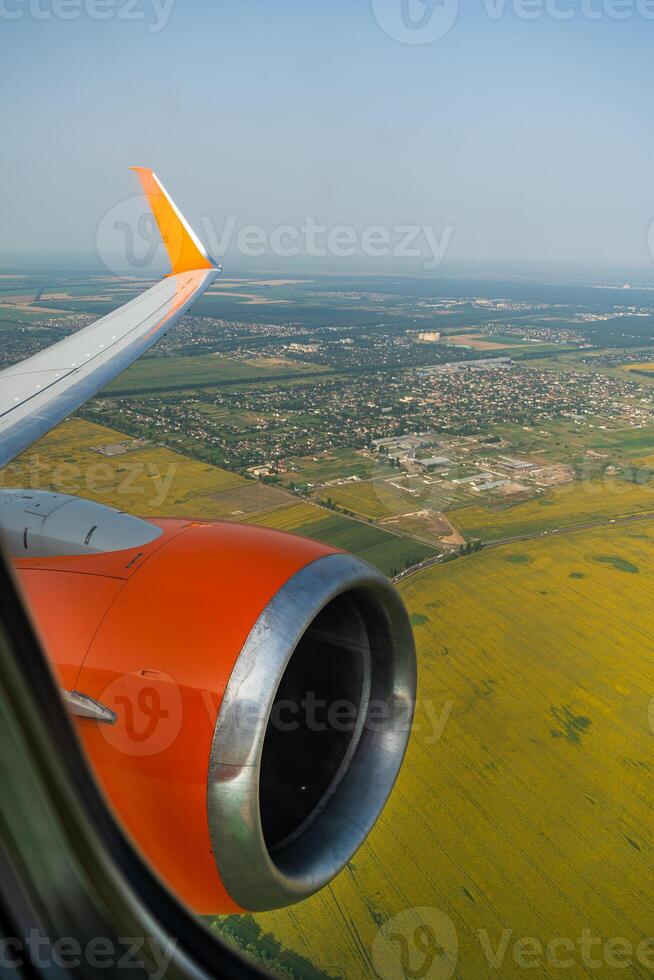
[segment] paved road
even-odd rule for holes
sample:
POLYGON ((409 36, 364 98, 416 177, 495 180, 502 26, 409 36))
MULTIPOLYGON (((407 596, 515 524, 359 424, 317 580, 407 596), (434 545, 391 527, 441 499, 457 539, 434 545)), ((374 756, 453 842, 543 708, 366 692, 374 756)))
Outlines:
MULTIPOLYGON (((514 543, 522 542, 539 538, 571 533, 588 529, 646 521, 654 518, 654 511, 649 513, 619 517, 613 519, 588 522, 536 532, 499 539, 484 543, 482 551, 514 543)), ((448 555, 440 555, 426 560, 406 570, 392 580, 397 583, 434 565, 441 564, 447 559, 448 555)))

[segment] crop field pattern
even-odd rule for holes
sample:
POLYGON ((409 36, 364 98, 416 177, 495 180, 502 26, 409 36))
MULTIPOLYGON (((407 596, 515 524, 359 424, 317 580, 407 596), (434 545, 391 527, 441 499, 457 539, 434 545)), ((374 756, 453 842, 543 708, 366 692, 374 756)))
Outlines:
MULTIPOLYGON (((652 932, 654 842, 652 838, 652 738, 650 701, 654 688, 651 635, 654 627, 654 520, 637 525, 576 532, 568 536, 506 546, 421 572, 400 585, 416 629, 420 672, 416 724, 404 769, 388 806, 366 845, 328 889, 299 907, 256 916, 258 924, 287 948, 302 954, 330 977, 362 978, 375 975, 371 950, 381 923, 412 906, 438 909, 453 924, 458 942, 456 977, 524 976, 515 942, 526 936, 546 945, 559 937, 568 942, 556 955, 573 961, 564 974, 573 977, 613 974, 601 957, 607 940, 620 936, 635 946, 652 932), (584 966, 579 941, 585 929, 603 940, 592 951, 599 968, 584 966)), ((532 976, 561 976, 561 971, 542 954, 532 976)), ((634 961, 628 975, 645 976, 651 973, 634 961)))
POLYGON ((287 508, 266 512, 253 518, 248 518, 246 523, 253 523, 317 539, 333 546, 356 554, 389 575, 396 575, 404 568, 418 563, 433 554, 433 550, 410 538, 390 534, 380 529, 330 512, 311 504, 297 504, 287 508))
POLYGON ((540 498, 495 511, 479 506, 468 506, 451 511, 448 515, 451 521, 465 537, 491 541, 579 524, 610 520, 629 515, 654 513, 654 483, 636 484, 618 479, 567 484, 549 491, 540 498))

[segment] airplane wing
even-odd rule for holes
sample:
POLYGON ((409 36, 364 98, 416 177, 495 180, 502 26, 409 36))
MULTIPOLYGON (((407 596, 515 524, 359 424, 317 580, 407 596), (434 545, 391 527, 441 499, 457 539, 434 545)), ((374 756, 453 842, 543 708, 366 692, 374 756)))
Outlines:
POLYGON ((138 297, 96 322, 22 362, 0 372, 0 467, 4 466, 62 421, 123 371, 162 337, 179 321, 222 271, 206 251, 153 172, 144 168, 132 168, 138 173, 170 258, 172 273, 138 297))

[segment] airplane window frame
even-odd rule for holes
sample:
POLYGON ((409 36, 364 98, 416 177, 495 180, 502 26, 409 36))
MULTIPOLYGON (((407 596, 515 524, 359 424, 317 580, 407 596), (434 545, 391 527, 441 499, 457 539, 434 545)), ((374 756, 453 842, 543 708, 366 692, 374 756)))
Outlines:
MULTIPOLYGON (((272 976, 219 940, 172 895, 140 857, 110 811, 92 775, 5 555, 0 547, 0 773, 4 782, 0 800, 0 938, 4 939, 0 976, 98 977, 97 965, 86 962, 69 969, 52 947, 57 940, 72 940, 83 950, 99 938, 126 958, 127 951, 119 945, 127 937, 142 937, 144 960, 154 945, 171 952, 165 975, 183 980, 216 977, 243 980, 272 976), (45 938, 36 965, 25 938, 37 934, 45 938)), ((117 961, 102 970, 103 975, 138 980, 153 976, 157 969, 117 961)))

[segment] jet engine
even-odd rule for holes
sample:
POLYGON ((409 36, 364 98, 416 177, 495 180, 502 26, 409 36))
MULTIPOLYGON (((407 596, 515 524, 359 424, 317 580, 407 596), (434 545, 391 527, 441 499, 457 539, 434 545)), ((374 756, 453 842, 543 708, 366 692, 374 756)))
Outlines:
POLYGON ((271 909, 300 901, 323 887, 345 866, 370 832, 393 787, 408 741, 415 697, 415 653, 411 628, 403 603, 389 580, 362 560, 314 541, 253 526, 173 520, 142 521, 100 505, 57 494, 6 490, 0 497, 0 529, 11 543, 15 565, 37 626, 99 782, 126 830, 163 879, 196 911, 205 914, 271 909))

